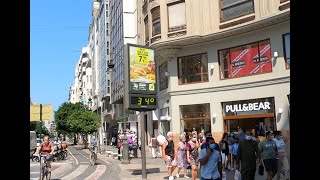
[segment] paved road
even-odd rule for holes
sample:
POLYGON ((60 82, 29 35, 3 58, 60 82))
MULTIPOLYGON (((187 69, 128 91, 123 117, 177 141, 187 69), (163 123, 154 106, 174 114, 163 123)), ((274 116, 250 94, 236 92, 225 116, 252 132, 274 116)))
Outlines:
MULTIPOLYGON (((103 161, 97 160, 97 164, 93 166, 90 165, 89 160, 89 156, 86 152, 82 151, 82 148, 69 146, 68 148, 70 153, 69 154, 67 160, 62 161, 55 163, 54 161, 52 164, 52 174, 51 179, 62 180, 72 180, 70 179, 79 180, 102 180, 119 179, 120 170, 119 166, 109 163, 103 161)), ((39 179, 39 164, 34 162, 30 162, 30 179, 39 179)))

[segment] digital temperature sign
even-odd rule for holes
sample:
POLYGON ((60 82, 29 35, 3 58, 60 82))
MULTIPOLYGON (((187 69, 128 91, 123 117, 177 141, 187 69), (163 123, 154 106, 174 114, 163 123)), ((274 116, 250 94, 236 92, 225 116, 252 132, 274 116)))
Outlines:
POLYGON ((157 109, 157 99, 156 95, 152 95, 134 94, 130 94, 129 97, 129 109, 132 110, 139 110, 143 109, 148 110, 153 110, 157 109))

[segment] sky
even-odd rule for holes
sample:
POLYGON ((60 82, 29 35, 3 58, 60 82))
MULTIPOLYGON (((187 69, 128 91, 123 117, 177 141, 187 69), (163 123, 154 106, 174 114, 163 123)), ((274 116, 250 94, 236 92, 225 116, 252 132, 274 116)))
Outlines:
POLYGON ((92 0, 31 0, 30 3, 30 84, 30 94, 31 100, 43 104, 52 104, 55 112, 61 104, 68 101, 69 90, 74 80, 75 69, 75 65, 80 56, 82 48, 88 45, 89 26, 92 21, 92 0))

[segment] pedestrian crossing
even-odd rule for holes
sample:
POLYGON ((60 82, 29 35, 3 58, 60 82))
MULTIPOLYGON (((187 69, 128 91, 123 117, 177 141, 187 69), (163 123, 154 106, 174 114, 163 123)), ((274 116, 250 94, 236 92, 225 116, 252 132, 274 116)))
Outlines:
POLYGON ((75 178, 84 172, 85 172, 89 165, 80 165, 77 169, 66 176, 59 179, 64 180, 70 180, 75 178))
MULTIPOLYGON (((74 180, 78 179, 91 180, 96 180, 101 179, 99 180, 108 179, 108 178, 103 176, 107 169, 107 166, 105 165, 98 165, 92 166, 84 164, 80 164, 77 168, 67 174, 66 174, 61 177, 55 175, 60 174, 55 172, 60 170, 58 168, 52 170, 51 179, 55 179, 57 178, 61 180, 74 180)), ((30 180, 39 179, 40 173, 38 168, 34 168, 31 172, 30 170, 30 180)))

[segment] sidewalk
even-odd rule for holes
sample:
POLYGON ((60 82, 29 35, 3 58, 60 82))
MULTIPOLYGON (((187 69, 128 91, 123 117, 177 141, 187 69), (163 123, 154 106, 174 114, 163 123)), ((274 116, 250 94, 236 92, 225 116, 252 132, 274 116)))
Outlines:
MULTIPOLYGON (((130 164, 122 164, 118 159, 118 158, 107 157, 107 155, 98 153, 98 159, 99 159, 105 162, 110 165, 116 165, 120 167, 121 171, 120 177, 121 177, 125 180, 140 180, 142 179, 141 170, 142 167, 141 162, 141 153, 138 149, 138 158, 133 158, 130 160, 130 164)), ((162 158, 152 158, 151 153, 152 152, 146 152, 146 159, 147 179, 150 180, 163 180, 168 179, 167 168, 162 158)), ((228 171, 227 174, 227 180, 233 180, 235 171, 228 171)), ((117 154, 118 150, 116 147, 111 146, 107 146, 106 151, 111 151, 117 154)), ((256 175, 255 180, 265 180, 266 178, 266 172, 264 176, 261 176, 256 173, 256 175)), ((186 178, 182 178, 183 174, 183 168, 180 173, 180 177, 179 180, 189 180, 186 178)), ((89 149, 84 149, 82 150, 88 153, 89 153, 89 149)), ((188 171, 187 174, 190 178, 191 180, 191 175, 188 171)), ((177 172, 177 168, 173 173, 174 176, 177 172)), ((178 180, 177 177, 176 180, 178 180)))

